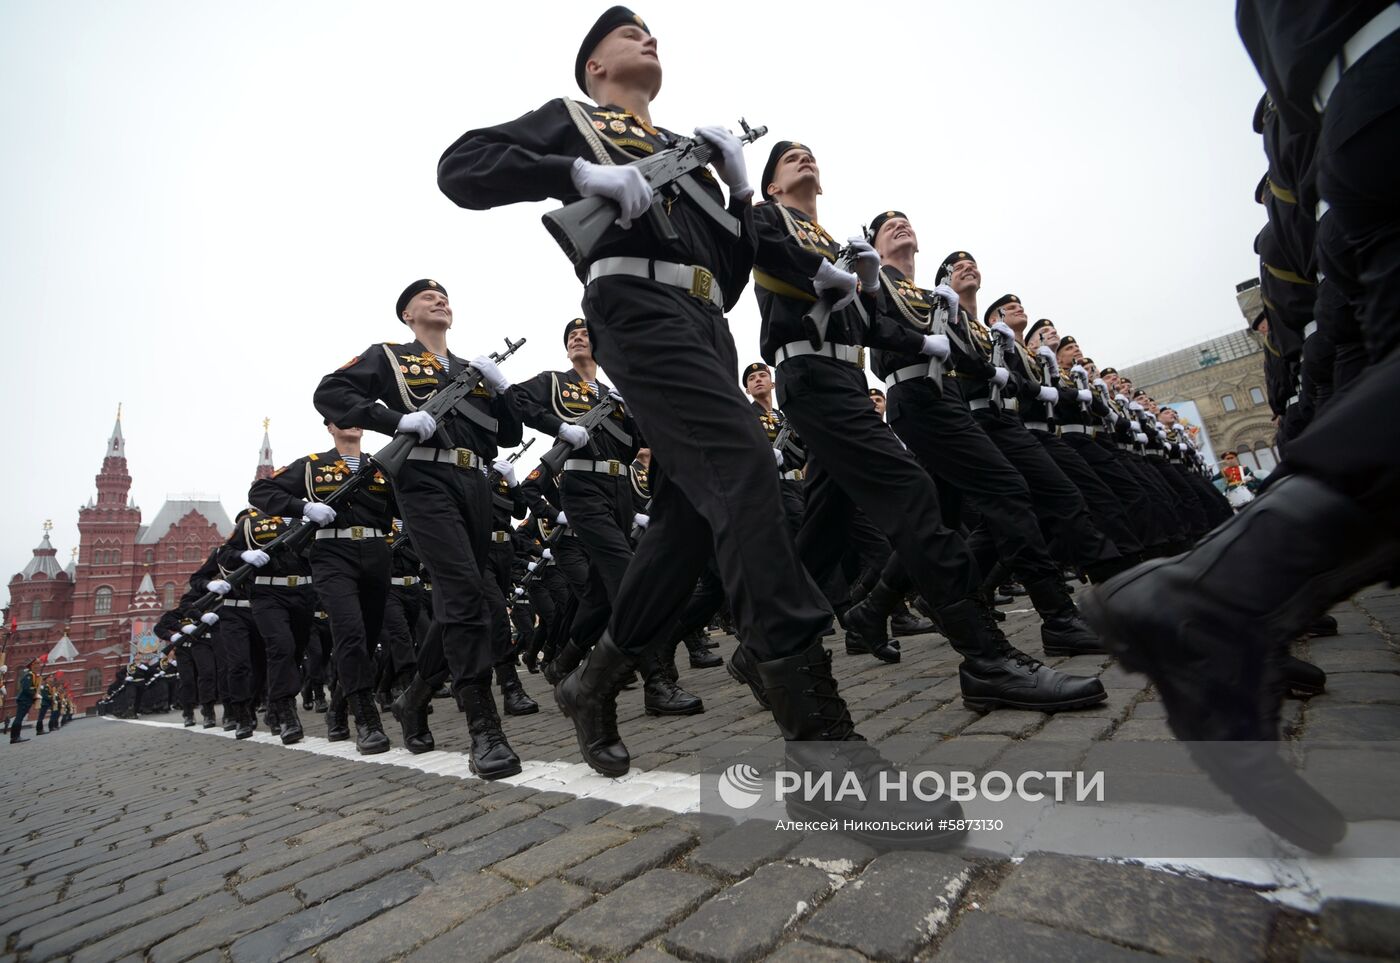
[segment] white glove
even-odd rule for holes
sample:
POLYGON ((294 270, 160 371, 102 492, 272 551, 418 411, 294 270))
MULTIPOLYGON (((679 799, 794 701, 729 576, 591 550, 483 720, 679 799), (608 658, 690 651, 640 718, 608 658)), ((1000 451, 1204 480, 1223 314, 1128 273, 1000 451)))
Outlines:
POLYGON ((621 392, 613 388, 609 388, 609 397, 619 403, 624 403, 625 400, 621 392))
POLYGON ((1037 354, 1058 367, 1058 360, 1055 351, 1046 344, 1041 344, 1036 350, 1037 354))
POLYGON ((532 572, 538 568, 539 564, 537 561, 532 561, 527 564, 527 571, 532 572))
POLYGON ((208 626, 214 626, 219 620, 219 616, 213 612, 203 613, 200 619, 202 623, 208 626))
POLYGON ((241 553, 240 557, 242 561, 256 568, 262 568, 270 562, 270 556, 265 552, 260 549, 251 549, 241 553))
POLYGON ((946 360, 950 353, 950 343, 948 337, 944 334, 924 335, 921 353, 927 356, 935 358, 940 361, 946 360))
POLYGON ((649 516, 642 513, 636 513, 634 516, 634 524, 643 529, 647 527, 649 523, 649 516))
POLYGON ((186 635, 193 635, 198 630, 198 626, 191 624, 182 625, 180 632, 186 635))
POLYGON ((773 448, 772 450, 775 457, 776 466, 780 469, 783 467, 785 459, 784 453, 781 449, 773 448))
POLYGON ((856 261, 854 268, 864 291, 873 293, 880 288, 880 272, 881 260, 879 255, 867 241, 859 237, 851 237, 846 240, 856 261))
POLYGON ((832 310, 837 311, 850 304, 856 298, 858 287, 858 279, 856 275, 842 270, 824 259, 812 281, 814 289, 819 297, 829 290, 837 292, 839 296, 833 305, 832 310))
POLYGON ((748 183, 741 141, 724 127, 715 125, 695 128, 694 134, 712 147, 711 163, 715 168, 721 179, 729 188, 731 199, 741 199, 753 194, 753 189, 748 183))
POLYGON ((430 413, 423 411, 418 411, 405 414, 401 417, 397 426, 397 432, 416 435, 420 442, 425 442, 435 434, 437 428, 436 421, 430 413))
POLYGON ((1140 431, 1134 433, 1135 441, 1139 444, 1146 445, 1148 441, 1147 435, 1140 431))
POLYGON ((1158 435, 1165 437, 1167 431, 1166 427, 1159 422, 1154 422, 1153 426, 1158 435))
POLYGON ((561 510, 558 512, 555 524, 560 526, 564 526, 568 524, 568 520, 565 512, 561 510))
POLYGON ((999 388, 1004 387, 1007 383, 1009 379, 1009 372, 1005 367, 998 366, 994 369, 994 373, 990 380, 992 384, 999 388))
POLYGON ((574 424, 563 424, 559 430, 557 437, 561 440, 566 442, 576 449, 586 446, 589 441, 589 434, 587 429, 574 424))
POLYGON ((1009 340, 1014 342, 1016 339, 1015 332, 1003 321, 999 320, 990 325, 990 330, 1004 336, 1009 340))
POLYGON ((1128 404, 1129 410, 1136 413, 1144 410, 1141 404, 1133 401, 1128 404))
POLYGON ((306 520, 319 526, 324 526, 334 521, 336 517, 336 511, 330 506, 315 502, 306 503, 303 516, 306 520))
POLYGON ((1079 389, 1077 393, 1078 400, 1083 403, 1090 403, 1092 400, 1092 392, 1088 389, 1079 389))
POLYGON ((952 287, 945 283, 936 286, 933 293, 937 299, 943 300, 952 319, 957 317, 960 301, 958 294, 952 287))
POLYGON ((517 483, 513 465, 509 460, 501 459, 493 463, 493 469, 500 474, 502 478, 510 488, 516 487, 517 483))
MULTIPOLYGON (((169 641, 174 644, 179 644, 182 640, 182 633, 178 632, 171 635, 169 641)), ((129 675, 125 681, 132 681, 129 675)))
POLYGON ((639 169, 631 165, 600 165, 577 158, 573 164, 571 176, 573 184, 583 197, 598 196, 604 197, 618 204, 621 213, 616 222, 623 229, 631 228, 631 222, 644 214, 653 202, 653 190, 639 169))
POLYGON ((1076 375, 1082 375, 1087 378, 1087 371, 1081 364, 1075 363, 1071 368, 1071 374, 1076 375))
POLYGON ((1178 442, 1178 450, 1183 454, 1187 452, 1188 446, 1186 442, 1178 442))
POLYGON ((1115 401, 1123 405, 1131 407, 1129 400, 1125 395, 1119 393, 1115 395, 1115 401))
POLYGON ((1101 378, 1097 378, 1092 381, 1093 386, 1098 388, 1107 389, 1106 382, 1101 378))
POLYGON ((207 586, 207 590, 221 596, 228 594, 232 588, 230 583, 221 579, 210 580, 207 586))
POLYGON ((1059 393, 1055 388, 1048 386, 1041 386, 1038 393, 1038 400, 1046 403, 1053 404, 1059 402, 1059 393))
POLYGON ((526 593, 524 589, 520 587, 516 587, 514 590, 515 597, 520 598, 524 597, 526 593))
POLYGON ((498 395, 509 389, 511 383, 501 371, 497 365, 490 357, 484 355, 475 357, 471 362, 471 366, 483 375, 483 380, 494 395, 498 395))
POLYGON ((546 547, 542 552, 541 559, 547 561, 553 559, 552 550, 546 547))

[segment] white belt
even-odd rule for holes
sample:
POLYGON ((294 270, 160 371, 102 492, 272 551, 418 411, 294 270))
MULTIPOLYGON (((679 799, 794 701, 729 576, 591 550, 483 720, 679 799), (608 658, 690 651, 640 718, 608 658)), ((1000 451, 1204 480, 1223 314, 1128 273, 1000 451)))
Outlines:
POLYGON ((391 585, 400 586, 412 586, 420 583, 420 579, 418 576, 396 576, 391 579, 391 585))
POLYGON ((935 360, 926 363, 908 366, 898 369, 885 378, 884 383, 887 392, 895 385, 902 382, 922 378, 927 378, 931 376, 934 364, 941 366, 942 362, 935 360))
POLYGON ((1026 421, 1022 423, 1027 429, 1039 431, 1052 434, 1052 430, 1048 422, 1034 421, 1026 421))
POLYGON ((696 298, 708 301, 723 310, 723 296, 712 272, 702 266, 681 264, 635 257, 609 257, 593 262, 589 267, 586 277, 587 284, 601 277, 621 275, 648 279, 684 290, 696 298))
POLYGON ((1314 320, 1306 324, 1303 330, 1304 340, 1316 333, 1318 329, 1318 322, 1314 320))
POLYGON ((491 534, 491 541, 494 543, 508 543, 511 537, 509 531, 493 531, 491 534))
POLYGON ((786 360, 800 356, 817 356, 830 357, 857 366, 862 366, 861 348, 852 345, 824 342, 820 348, 813 348, 808 341, 798 341, 783 345, 775 354, 776 364, 781 364, 786 360))
POLYGON ((805 470, 800 468, 792 470, 780 472, 779 479, 790 481, 802 481, 805 477, 805 470))
POLYGON ((1330 211, 1330 204, 1323 199, 1319 199, 1316 207, 1315 220, 1320 221, 1327 212, 1330 211))
POLYGON ((469 449, 463 448, 444 449, 432 447, 414 447, 409 451, 408 460, 428 461, 452 464, 462 469, 480 469, 484 464, 484 458, 469 449))
POLYGON ((1019 400, 1014 398, 1009 399, 1004 399, 999 403, 1004 410, 1013 411, 1019 411, 1019 400))
POLYGON ((1290 407, 1295 404, 1299 402, 1300 396, 1295 394, 1288 399, 1286 403, 1286 407, 1290 407))
POLYGON ((596 461, 585 459, 567 459, 563 465, 563 471, 577 471, 590 472, 615 476, 627 474, 629 467, 617 460, 596 461))
POLYGON ((1074 424, 1067 424, 1060 426, 1061 434, 1069 433, 1084 434, 1092 438, 1096 436, 1098 432, 1097 427, 1074 424))
POLYGON ((968 401, 969 410, 982 410, 990 408, 992 405, 990 398, 979 398, 968 401))
POLYGON ((375 528, 369 528, 362 526, 353 526, 345 529, 318 529, 314 535, 315 540, 330 539, 339 539, 360 540, 368 538, 373 539, 382 539, 386 537, 385 531, 375 528))
POLYGON ((1344 73, 1367 53, 1396 30, 1400 30, 1400 3, 1394 3, 1384 9, 1363 26, 1348 40, 1343 44, 1339 53, 1328 62, 1317 85, 1314 96, 1314 105, 1320 115, 1324 112, 1328 101, 1344 73))
POLYGON ((1149 448, 1144 451, 1144 454, 1149 457, 1160 458, 1164 456, 1163 452, 1159 450, 1149 448))
POLYGON ((226 599, 222 601, 221 606, 224 606, 236 608, 251 608, 251 604, 250 600, 244 599, 236 599, 232 600, 226 599))
POLYGON ((303 576, 294 575, 285 577, 257 576, 253 582, 258 585, 285 587, 295 587, 303 585, 310 585, 314 582, 311 576, 303 576))

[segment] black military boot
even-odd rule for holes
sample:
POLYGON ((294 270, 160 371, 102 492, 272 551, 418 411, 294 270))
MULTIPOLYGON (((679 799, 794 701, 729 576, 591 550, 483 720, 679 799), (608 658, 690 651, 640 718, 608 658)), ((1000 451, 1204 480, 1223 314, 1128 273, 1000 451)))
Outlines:
POLYGON ((690 666, 696 669, 702 669, 722 666, 724 662, 723 658, 713 652, 705 643, 706 639, 702 629, 697 628, 683 635, 682 640, 687 648, 690 666))
POLYGON ((312 711, 313 707, 313 692, 316 687, 313 683, 308 682, 304 687, 301 693, 303 711, 312 711))
POLYGON ((362 755, 378 754, 387 751, 392 746, 383 729, 373 691, 366 690, 348 695, 348 701, 355 720, 355 740, 357 752, 362 755))
POLYGON ((890 618, 889 625, 891 635, 896 638, 928 633, 934 630, 934 625, 931 620, 916 616, 912 614, 901 598, 890 618))
POLYGON ((579 747, 585 762, 602 775, 614 777, 626 774, 630 765, 630 756, 617 730, 616 700, 623 684, 633 673, 634 665, 616 646, 607 632, 578 666, 555 687, 555 700, 563 714, 573 722, 579 747))
POLYGON ((1102 642, 1080 615, 1065 585, 1056 576, 1026 583, 1026 589, 1032 603, 1042 620, 1041 637, 1046 656, 1073 656, 1087 654, 1105 654, 1107 650, 1102 642))
POLYGON ((435 748, 435 742, 428 724, 427 713, 434 687, 415 674, 413 679, 391 706, 392 713, 401 726, 404 744, 411 753, 418 754, 431 751, 435 748))
POLYGON ((236 725, 235 738, 241 740, 249 738, 253 735, 257 724, 256 715, 251 701, 234 703, 236 725))
POLYGON ((505 713, 511 716, 522 716, 538 713, 539 704, 527 694, 520 680, 514 662, 496 667, 497 680, 502 692, 502 702, 505 713))
POLYGON ((328 710, 324 687, 321 683, 314 686, 312 710, 316 713, 321 714, 325 714, 328 710))
POLYGON ((689 715, 703 713, 704 707, 701 699, 687 692, 678 685, 679 674, 675 664, 675 643, 671 643, 669 655, 655 650, 647 652, 642 661, 644 680, 644 708, 647 715, 655 716, 668 715, 689 715))
MULTIPOLYGON (((961 832, 939 827, 940 821, 960 820, 963 814, 958 802, 945 799, 925 802, 910 794, 908 799, 880 795, 881 775, 898 771, 858 734, 832 675, 832 654, 818 642, 792 657, 755 664, 762 686, 771 702, 771 711, 786 741, 786 765, 789 770, 823 776, 830 773, 832 785, 845 786, 851 772, 864 790, 861 794, 839 792, 836 799, 808 799, 801 793, 790 793, 785 801, 789 817, 800 821, 847 820, 858 823, 885 822, 898 826, 921 826, 927 829, 853 830, 853 837, 876 846, 910 848, 938 848, 955 843, 961 832)), ((897 784, 902 780, 885 775, 884 783, 897 784)))
POLYGON ((194 716, 194 710, 193 705, 186 705, 183 710, 183 727, 192 727, 196 724, 194 716))
POLYGON ((1058 672, 1012 646, 980 600, 968 598, 938 610, 943 633, 963 659, 959 670, 964 706, 979 713, 1004 708, 1049 712, 1088 707, 1105 701, 1107 696, 1098 678, 1074 676, 1058 672))
POLYGON ((497 711, 489 679, 482 682, 469 684, 460 690, 465 707, 471 740, 471 748, 468 758, 470 771, 481 778, 491 780, 519 774, 522 770, 521 760, 510 746, 503 731, 500 717, 497 711))
POLYGON ((886 663, 898 663, 901 657, 898 643, 892 642, 886 632, 887 620, 901 600, 901 594, 882 579, 871 590, 867 597, 846 613, 846 650, 848 654, 869 654, 886 663))
POLYGON ((265 720, 271 735, 276 736, 280 736, 281 732, 281 723, 278 703, 273 700, 269 700, 264 710, 265 720))
POLYGON ((348 713, 348 700, 337 682, 332 690, 327 713, 327 742, 347 741, 350 737, 348 713))
POLYGON ((745 646, 740 644, 735 650, 726 666, 729 674, 735 680, 749 687, 757 702, 765 709, 771 708, 763 689, 762 683, 757 670, 757 664, 745 646))
POLYGON ((584 651, 570 638, 560 648, 554 658, 544 664, 542 671, 546 680, 551 686, 555 686, 578 665, 584 656, 584 651))
POLYGON ((1191 553, 1142 565, 1092 590, 1084 601, 1086 614, 1128 670, 1147 673, 1160 692, 1173 733, 1191 746, 1193 757, 1220 787, 1266 826, 1298 845, 1324 853, 1345 835, 1345 824, 1337 810, 1297 776, 1269 742, 1277 739, 1279 647, 1297 637, 1328 608, 1359 589, 1393 573, 1400 556, 1391 528, 1348 496, 1311 477, 1290 475, 1272 484, 1249 508, 1209 533, 1191 553))
POLYGON ((225 731, 235 731, 238 724, 238 717, 237 704, 229 701, 225 701, 223 714, 222 729, 225 731))
POLYGON ((1308 635, 1316 637, 1335 636, 1339 633, 1339 625, 1335 617, 1328 614, 1319 617, 1309 624, 1306 631, 1308 635))
POLYGON ((280 733, 281 740, 284 745, 291 745, 301 741, 304 735, 304 731, 296 710, 295 697, 287 697, 277 701, 277 712, 281 728, 280 733))
POLYGON ((216 725, 214 702, 205 703, 201 706, 202 718, 202 728, 207 729, 214 728, 216 725))
POLYGON ((1285 650, 1281 657, 1280 671, 1285 690, 1290 694, 1302 697, 1309 697, 1325 693, 1326 673, 1316 665, 1294 657, 1285 650))

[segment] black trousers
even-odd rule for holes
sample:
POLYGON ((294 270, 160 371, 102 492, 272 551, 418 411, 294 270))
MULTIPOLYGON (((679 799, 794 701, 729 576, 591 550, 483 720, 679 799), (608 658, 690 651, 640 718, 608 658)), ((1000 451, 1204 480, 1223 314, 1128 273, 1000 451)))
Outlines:
MULTIPOLYGON (((179 702, 184 709, 217 701, 215 642, 212 638, 206 641, 193 642, 187 647, 180 647, 178 657, 179 702)), ((217 637, 218 630, 214 629, 213 636, 217 637)))
POLYGON ((489 546, 487 554, 488 600, 492 616, 492 640, 497 656, 494 664, 498 674, 502 668, 514 664, 514 654, 512 647, 510 615, 506 601, 511 593, 511 570, 514 560, 514 547, 509 541, 502 543, 492 541, 489 546))
POLYGON ((492 639, 491 612, 484 569, 492 517, 490 496, 485 474, 437 462, 409 462, 394 481, 399 507, 420 559, 431 580, 432 619, 437 630, 429 633, 418 656, 418 674, 435 684, 450 674, 456 687, 489 682, 491 667, 497 658, 492 639))
POLYGON ((389 586, 390 548, 383 539, 326 539, 313 542, 311 564, 321 607, 328 614, 332 639, 332 658, 342 691, 347 695, 373 690, 377 675, 373 649, 380 636, 389 586))
POLYGON ((303 686, 327 686, 332 685, 336 677, 332 655, 333 642, 331 636, 329 617, 322 608, 314 612, 306 650, 302 665, 303 686))
POLYGON ((1182 462, 1169 462, 1170 467, 1184 480, 1195 496, 1206 517, 1208 528, 1212 529, 1233 516, 1233 510, 1220 492, 1200 475, 1182 462))
POLYGON ((20 731, 25 717, 29 711, 33 704, 33 700, 16 701, 14 715, 9 728, 11 738, 15 738, 20 731))
POLYGON ((262 652, 261 638, 251 610, 243 607, 233 607, 226 604, 217 609, 220 619, 216 636, 218 665, 226 672, 226 686, 221 694, 225 702, 244 702, 254 700, 258 693, 256 688, 257 678, 253 659, 262 652))
MULTIPOLYGON (((592 646, 607 628, 613 609, 605 582, 600 572, 592 563, 590 553, 580 537, 567 534, 559 538, 553 550, 555 562, 576 602, 570 623, 567 627, 567 635, 580 647, 586 649, 592 646)), ((572 516, 568 517, 572 528, 572 516)))
POLYGON ((819 637, 831 615, 818 590, 801 567, 784 519, 771 447, 737 381, 738 357, 727 323, 720 310, 677 289, 641 279, 609 276, 588 285, 583 304, 595 355, 623 393, 654 456, 649 533, 627 570, 611 616, 611 636, 621 650, 637 658, 651 645, 658 644, 688 598, 712 551, 715 555, 741 639, 761 662, 807 650, 819 637))
POLYGON ((1148 496, 1159 527, 1169 541, 1179 541, 1188 538, 1188 532, 1181 516, 1174 507, 1175 496, 1167 487, 1156 471, 1149 467, 1147 458, 1134 452, 1119 450, 1118 455, 1119 461, 1135 478, 1148 496))
POLYGON ((1155 471, 1165 484, 1173 499, 1172 503, 1178 514, 1183 520, 1187 536, 1193 538, 1198 538, 1205 534, 1210 528, 1203 508, 1188 484, 1172 467, 1165 458, 1148 455, 1147 463, 1155 471))
POLYGON ((417 627, 420 613, 424 605, 424 592, 421 582, 413 585, 391 584, 386 599, 379 646, 388 652, 396 675, 416 669, 418 637, 417 627))
POLYGON ((822 579, 841 559, 845 546, 830 534, 841 529, 856 507, 886 536, 896 553, 889 566, 900 565, 931 605, 938 607, 962 600, 973 592, 979 578, 975 562, 963 538, 943 525, 936 488, 931 477, 882 421, 869 402, 863 370, 835 360, 817 357, 797 357, 780 365, 778 382, 781 406, 805 443, 809 455, 806 516, 797 542, 804 563, 815 578, 822 579))
POLYGON ((611 476, 592 472, 568 471, 561 474, 559 485, 561 504, 577 540, 581 542, 600 579, 608 606, 614 604, 633 554, 633 548, 629 538, 635 514, 629 477, 624 467, 623 475, 611 476))
POLYGON ((1060 436, 1035 432, 1037 438, 1064 473, 1080 491, 1098 525, 1124 555, 1140 553, 1146 544, 1139 527, 1135 526, 1124 498, 1103 476, 1102 467, 1110 478, 1130 489, 1134 488, 1114 462, 1113 455, 1095 440, 1084 434, 1073 432, 1060 436))
POLYGON ((266 658, 266 693, 269 701, 295 697, 302 687, 298 653, 305 650, 311 630, 315 599, 310 587, 259 586, 253 588, 253 618, 263 642, 266 658))

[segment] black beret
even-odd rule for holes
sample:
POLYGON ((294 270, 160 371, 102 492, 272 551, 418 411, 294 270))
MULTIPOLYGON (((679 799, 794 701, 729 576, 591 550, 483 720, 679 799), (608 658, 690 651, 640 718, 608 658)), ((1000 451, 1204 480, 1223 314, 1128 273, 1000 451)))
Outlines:
POLYGON ((1109 375, 1118 375, 1116 368, 1110 367, 1106 367, 1100 370, 1100 376, 1106 377, 1109 375))
POLYGON ((1047 326, 1053 326, 1053 322, 1048 319, 1039 319, 1027 330, 1025 337, 1028 342, 1040 328, 1047 326))
POLYGON ((567 323, 563 334, 563 344, 567 348, 569 337, 572 332, 577 329, 582 328, 586 329, 586 321, 582 318, 574 318, 567 323))
POLYGON ((751 374, 761 371, 766 372, 770 371, 768 365, 760 361, 749 364, 744 370, 742 377, 742 382, 746 387, 748 378, 751 374))
POLYGON ((1081 364, 1086 365, 1094 365, 1096 364, 1093 359, 1086 356, 1081 357, 1081 364))
POLYGON ((586 94, 586 65, 592 53, 606 36, 619 27, 626 25, 637 25, 650 36, 650 30, 640 16, 629 9, 620 5, 609 8, 597 19, 583 40, 576 57, 575 76, 578 87, 586 94))
POLYGON ((773 147, 763 171, 759 192, 766 200, 767 196, 767 187, 772 183, 778 163, 783 155, 791 149, 802 149, 811 154, 811 149, 801 142, 791 141, 779 141, 773 147))
POLYGON ((946 257, 940 266, 936 276, 935 284, 943 284, 951 275, 953 266, 960 261, 967 260, 976 263, 975 259, 967 251, 955 251, 946 257))
POLYGON ((908 220, 907 215, 902 212, 895 210, 888 210, 881 213, 871 221, 868 230, 870 239, 872 243, 881 228, 886 221, 897 218, 901 218, 908 220))
POLYGON ((984 324, 987 323, 993 313, 1007 304, 1012 303, 1020 304, 1021 302, 1018 296, 1011 294, 1005 294, 992 303, 984 313, 984 324))
POLYGON ((1133 394, 1133 398, 1135 399, 1139 397, 1147 397, 1147 392, 1143 389, 1140 388, 1135 390, 1133 394))
POLYGON ((418 294, 426 290, 436 290, 447 296, 446 289, 439 283, 430 279, 420 279, 407 286, 396 301, 396 318, 402 322, 407 323, 403 318, 403 312, 410 300, 418 294))
POLYGON ((1067 347, 1077 345, 1076 339, 1072 336, 1063 336, 1061 339, 1056 351, 1062 350, 1067 347))
POLYGON ((868 394, 873 397, 875 396, 884 397, 885 393, 883 390, 877 387, 872 387, 868 389, 868 394))

